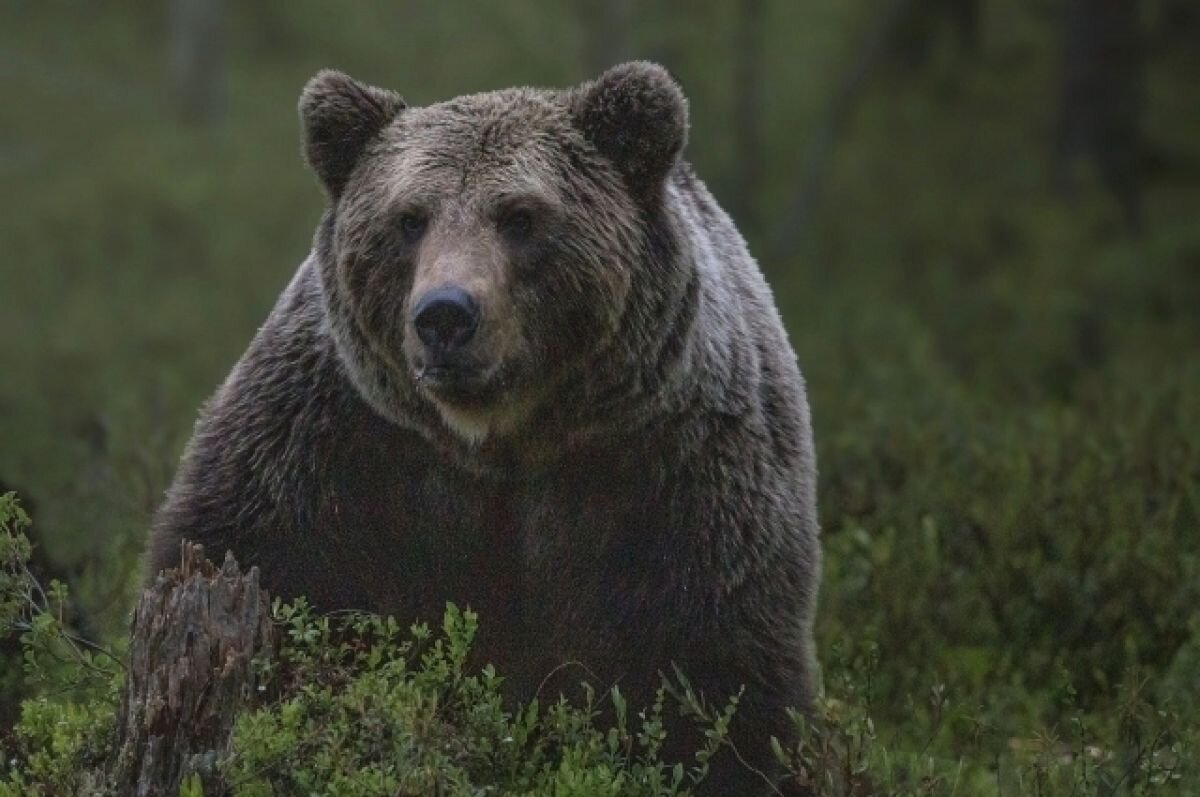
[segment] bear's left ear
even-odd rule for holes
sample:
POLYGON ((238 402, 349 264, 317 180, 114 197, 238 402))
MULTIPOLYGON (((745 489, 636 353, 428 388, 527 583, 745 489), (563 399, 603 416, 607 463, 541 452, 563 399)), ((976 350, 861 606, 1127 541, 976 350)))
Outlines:
POLYGON ((622 64, 611 68, 594 81, 583 85, 573 97, 572 110, 577 125, 599 151, 619 169, 633 192, 646 199, 657 192, 682 151, 686 142, 688 122, 687 101, 679 85, 663 66, 643 61, 622 64))
POLYGON ((309 164, 325 186, 331 198, 336 200, 344 188, 354 167, 369 141, 376 135, 407 106, 397 93, 363 84, 340 72, 324 69, 310 80, 300 96, 299 109, 303 131, 304 153, 309 164))

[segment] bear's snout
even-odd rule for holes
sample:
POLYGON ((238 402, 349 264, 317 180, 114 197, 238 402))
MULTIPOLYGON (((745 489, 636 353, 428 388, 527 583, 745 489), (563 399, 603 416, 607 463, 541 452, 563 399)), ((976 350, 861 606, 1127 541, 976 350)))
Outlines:
POLYGON ((425 347, 430 358, 435 361, 453 354, 470 342, 479 326, 480 314, 478 304, 466 291, 456 287, 445 287, 429 291, 417 302, 413 312, 413 325, 418 338, 425 347))

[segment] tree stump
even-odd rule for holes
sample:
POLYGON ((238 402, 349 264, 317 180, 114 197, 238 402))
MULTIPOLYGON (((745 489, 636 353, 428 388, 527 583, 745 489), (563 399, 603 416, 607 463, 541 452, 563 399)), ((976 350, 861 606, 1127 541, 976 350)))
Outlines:
POLYGON ((267 592, 260 587, 257 567, 244 574, 230 553, 219 569, 205 558, 202 546, 183 543, 180 569, 163 571, 141 597, 132 618, 128 674, 117 718, 116 741, 107 784, 119 794, 153 797, 178 795, 181 781, 196 773, 206 786, 220 787, 215 765, 227 751, 236 715, 252 701, 257 687, 253 659, 274 653, 276 640, 267 592))

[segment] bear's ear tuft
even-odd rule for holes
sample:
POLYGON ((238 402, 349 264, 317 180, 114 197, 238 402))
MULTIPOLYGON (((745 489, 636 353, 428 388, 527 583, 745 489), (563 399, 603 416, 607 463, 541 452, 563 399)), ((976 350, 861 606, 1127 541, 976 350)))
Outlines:
POLYGON ((577 125, 599 151, 617 166, 634 192, 648 197, 656 193, 686 144, 688 122, 687 101, 679 85, 666 69, 654 63, 640 61, 622 64, 611 68, 594 81, 582 85, 573 98, 573 113, 577 125))
POLYGON ((344 188, 354 167, 368 142, 405 108, 405 103, 397 93, 363 84, 338 71, 324 70, 313 77, 304 88, 299 101, 299 111, 302 125, 304 154, 309 164, 325 186, 331 198, 336 199, 344 188))

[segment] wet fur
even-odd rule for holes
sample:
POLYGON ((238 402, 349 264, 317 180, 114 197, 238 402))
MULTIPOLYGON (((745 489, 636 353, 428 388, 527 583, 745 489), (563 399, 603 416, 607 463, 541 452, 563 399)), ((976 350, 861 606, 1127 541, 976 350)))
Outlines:
MULTIPOLYGON (((244 356, 204 410, 151 536, 149 570, 173 565, 182 537, 260 568, 265 586, 285 598, 305 594, 323 609, 356 608, 436 621, 448 599, 477 609, 482 619, 476 657, 497 664, 514 699, 525 700, 563 662, 581 662, 588 671, 567 669, 543 689, 569 688, 587 676, 619 686, 633 704, 646 703, 673 661, 716 702, 746 686, 733 738, 751 762, 769 771, 768 735, 789 736, 784 707, 811 708, 815 674, 811 628, 820 572, 814 459, 804 386, 768 289, 734 225, 679 156, 686 131, 686 107, 675 83, 658 67, 634 63, 569 92, 519 89, 461 98, 424 109, 403 109, 394 94, 345 86, 337 73, 324 73, 306 91, 301 112, 318 106, 321 131, 349 123, 351 156, 309 139, 309 158, 331 198, 312 250, 244 356), (430 168, 432 190, 449 192, 463 214, 515 174, 533 175, 560 210, 548 257, 533 265, 496 255, 481 272, 505 271, 492 298, 512 323, 498 334, 510 363, 493 396, 451 423, 408 373, 404 329, 393 327, 427 258, 389 272, 388 220, 398 182, 430 168), (346 92, 368 105, 366 116, 338 123, 346 92), (637 141, 620 139, 620 119, 631 117, 637 141), (473 418, 487 430, 463 434, 473 418), (437 182, 457 173, 457 187, 437 182)), ((708 794, 761 793, 761 781, 726 755, 717 760, 708 794)), ((443 251, 459 252, 468 233, 438 237, 443 251)), ((675 733, 679 750, 695 740, 675 733)))

